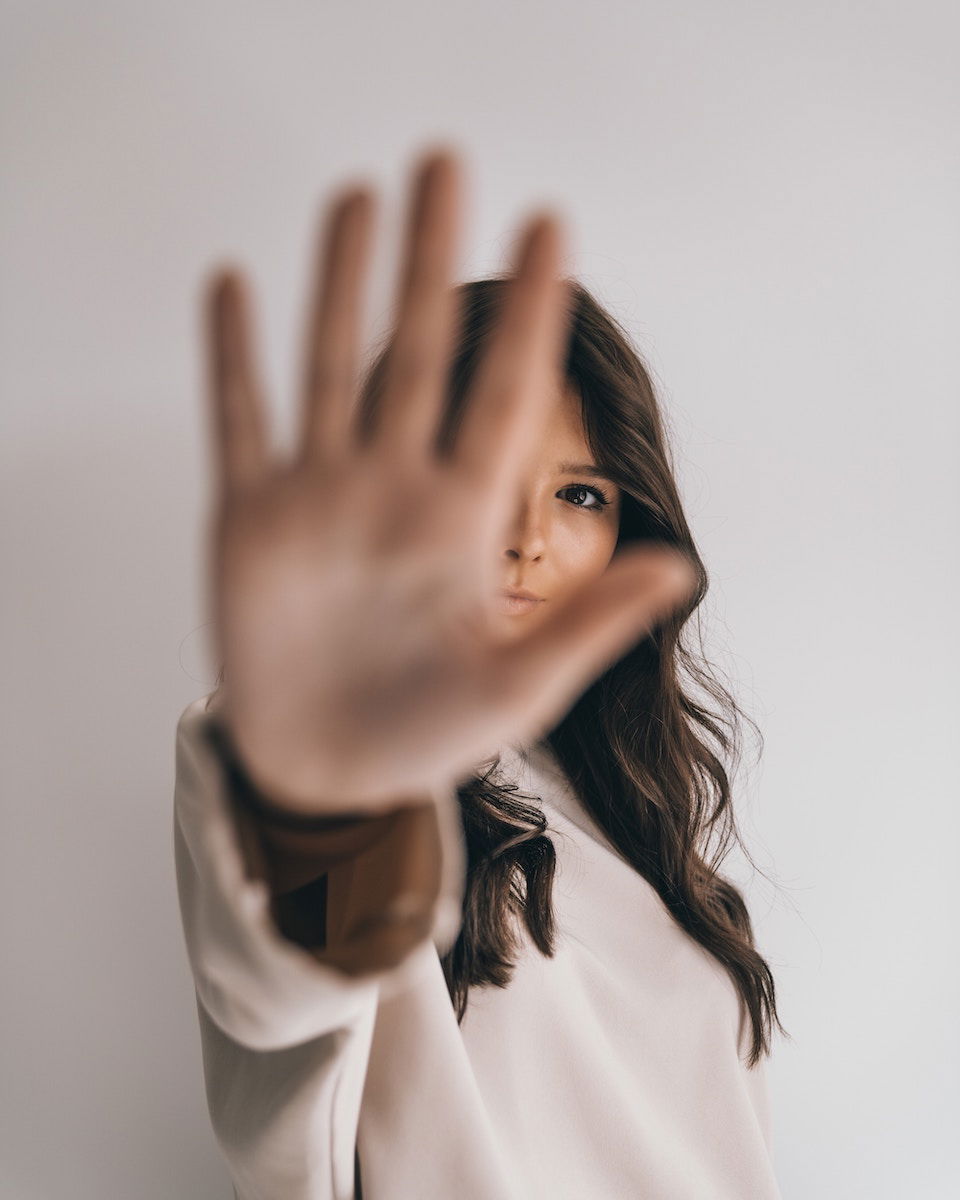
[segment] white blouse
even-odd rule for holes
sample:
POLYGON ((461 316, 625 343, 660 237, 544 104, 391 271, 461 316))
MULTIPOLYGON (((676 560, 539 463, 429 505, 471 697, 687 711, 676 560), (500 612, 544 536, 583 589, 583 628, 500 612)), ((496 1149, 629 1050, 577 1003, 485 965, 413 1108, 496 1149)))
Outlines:
POLYGON ((501 777, 540 797, 558 859, 553 895, 557 931, 555 957, 545 958, 527 937, 509 986, 472 988, 465 1019, 458 1025, 439 961, 459 933, 466 858, 455 788, 434 797, 443 855, 433 931, 390 970, 351 978, 282 935, 272 915, 267 884, 248 875, 219 760, 203 737, 207 697, 188 705, 177 725, 174 837, 179 903, 196 991, 208 1104, 214 1131, 240 1200, 354 1200, 356 1153, 363 1200, 780 1200, 772 1162, 771 1128, 764 1065, 745 1067, 750 1022, 741 1022, 736 990, 722 966, 679 926, 650 884, 620 857, 574 796, 554 755, 544 746, 502 748, 501 777))

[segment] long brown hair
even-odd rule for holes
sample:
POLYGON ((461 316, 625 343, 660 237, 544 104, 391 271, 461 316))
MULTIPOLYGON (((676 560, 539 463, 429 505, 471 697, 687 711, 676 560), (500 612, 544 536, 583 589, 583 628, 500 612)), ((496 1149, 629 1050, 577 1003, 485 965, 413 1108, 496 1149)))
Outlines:
MULTIPOLYGON (((699 572, 699 585, 685 606, 661 622, 591 684, 542 741, 552 749, 579 799, 613 846, 655 889, 679 925, 725 967, 753 1027, 748 1066, 770 1053, 773 1025, 789 1038, 776 1012, 774 975, 756 948, 751 920, 741 892, 718 869, 735 842, 757 870, 738 829, 732 805, 732 781, 742 757, 742 726, 749 723, 763 746, 763 736, 706 659, 697 619, 698 651, 687 645, 687 628, 708 591, 708 577, 682 509, 660 407, 648 372, 625 330, 578 281, 569 277, 570 323, 564 372, 580 399, 586 438, 597 461, 619 486, 622 498, 618 546, 649 539, 683 548, 699 572)), ((441 963, 458 1022, 465 1017, 471 986, 508 986, 519 954, 521 923, 542 955, 553 956, 555 935, 552 893, 557 858, 539 798, 518 792, 517 785, 496 781, 497 759, 481 773, 459 781, 457 789, 466 844, 467 874, 460 933, 441 963)), ((448 405, 437 449, 448 449, 510 278, 506 275, 473 280, 456 287, 462 327, 448 378, 448 405)), ((369 433, 384 386, 390 340, 375 355, 361 386, 358 419, 361 435, 369 433)))
MULTIPOLYGON (((705 659, 698 621, 699 654, 684 643, 686 626, 706 595, 709 580, 681 506, 659 404, 649 374, 625 330, 577 280, 568 277, 571 314, 564 375, 580 396, 585 433, 596 459, 622 489, 618 545, 650 539, 684 548, 699 572, 699 586, 684 608, 660 624, 595 680, 543 740, 553 750, 580 800, 613 845, 656 890, 680 926, 717 959, 728 972, 753 1025, 749 1067, 770 1051, 773 1023, 788 1037, 777 1015, 773 973, 755 946, 751 920, 741 892, 718 871, 734 841, 755 867, 738 830, 732 806, 731 781, 742 757, 742 723, 748 722, 763 743, 762 735, 705 659), (712 837, 719 839, 709 859, 706 852, 712 837)), ((518 922, 522 922, 540 953, 553 956, 555 932, 551 893, 557 859, 537 797, 519 798, 516 785, 495 782, 496 761, 482 773, 461 781, 457 788, 467 848, 467 875, 461 931, 441 962, 458 1021, 463 1022, 470 986, 508 986, 520 947, 518 922)), ((448 377, 448 406, 437 449, 448 449, 510 278, 505 275, 473 280, 455 288, 460 306, 460 336, 448 377)), ((360 431, 369 430, 385 380, 390 340, 376 353, 360 391, 360 431)))

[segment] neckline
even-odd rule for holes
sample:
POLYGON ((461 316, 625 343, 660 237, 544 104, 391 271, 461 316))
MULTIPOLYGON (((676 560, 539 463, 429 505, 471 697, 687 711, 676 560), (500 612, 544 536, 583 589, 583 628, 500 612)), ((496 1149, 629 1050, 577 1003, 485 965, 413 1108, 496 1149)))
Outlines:
POLYGON ((580 832, 605 849, 612 850, 609 840, 596 823, 574 791, 556 754, 547 742, 541 741, 527 744, 509 743, 501 747, 501 759, 497 774, 502 780, 517 783, 521 791, 539 796, 542 802, 580 832))

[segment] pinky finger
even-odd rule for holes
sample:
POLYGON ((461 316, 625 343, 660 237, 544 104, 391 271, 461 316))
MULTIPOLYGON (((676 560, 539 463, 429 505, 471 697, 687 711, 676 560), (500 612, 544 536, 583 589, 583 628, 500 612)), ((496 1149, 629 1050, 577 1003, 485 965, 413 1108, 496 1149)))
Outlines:
POLYGON ((228 268, 216 272, 208 284, 205 299, 209 416, 214 466, 220 491, 226 492, 255 483, 266 471, 268 464, 267 435, 251 333, 250 303, 246 287, 240 274, 228 268))

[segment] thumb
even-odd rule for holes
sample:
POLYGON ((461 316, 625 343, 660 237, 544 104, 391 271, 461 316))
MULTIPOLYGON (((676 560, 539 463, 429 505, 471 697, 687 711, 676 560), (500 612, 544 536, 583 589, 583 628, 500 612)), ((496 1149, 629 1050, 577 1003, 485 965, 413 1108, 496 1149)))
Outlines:
POLYGON ((509 708, 516 702, 518 718, 526 724, 532 715, 539 724, 559 718, 579 694, 644 634, 693 595, 700 577, 689 555, 662 543, 647 543, 617 554, 597 583, 583 589, 530 633, 529 637, 498 652, 497 675, 509 708))

